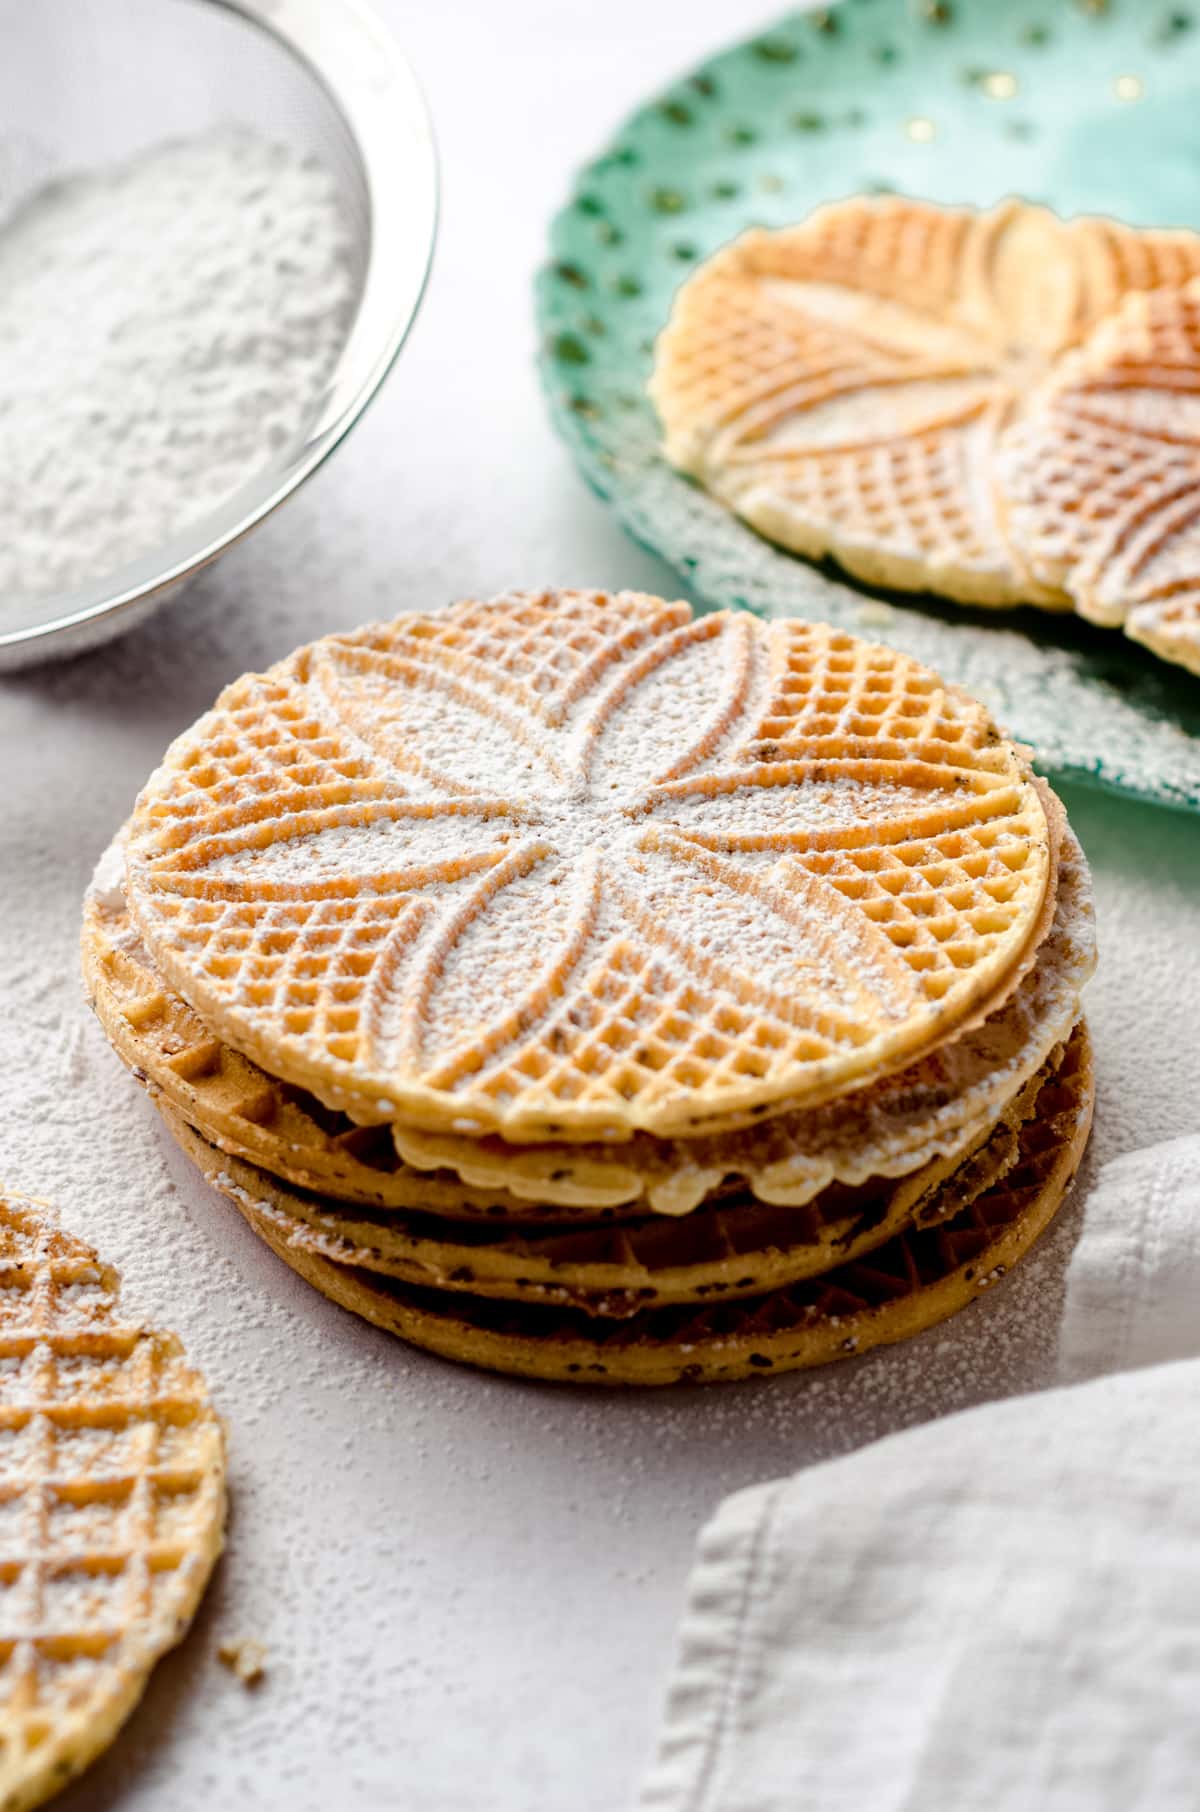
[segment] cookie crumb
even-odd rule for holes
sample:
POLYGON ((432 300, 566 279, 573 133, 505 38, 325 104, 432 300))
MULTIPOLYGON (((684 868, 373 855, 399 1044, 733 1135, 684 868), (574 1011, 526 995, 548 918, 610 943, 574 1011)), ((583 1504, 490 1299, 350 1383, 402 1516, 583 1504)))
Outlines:
POLYGON ((217 1651, 219 1660, 234 1673, 244 1686, 253 1687, 264 1677, 267 1650, 264 1644, 252 1638, 238 1638, 221 1642, 217 1651))

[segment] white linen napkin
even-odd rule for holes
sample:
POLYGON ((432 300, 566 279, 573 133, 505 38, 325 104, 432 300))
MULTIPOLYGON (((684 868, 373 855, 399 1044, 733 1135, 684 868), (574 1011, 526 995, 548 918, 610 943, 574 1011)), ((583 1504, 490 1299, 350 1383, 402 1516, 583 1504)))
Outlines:
POLYGON ((1105 1167, 1086 1205, 1083 1230, 1069 1267, 1059 1350, 1060 1375, 1065 1383, 1099 1374, 1200 1355, 1200 1136, 1190 1135, 1117 1158, 1105 1167))
POLYGON ((1101 1174, 1068 1275, 1061 1353, 1064 1378, 1119 1366, 1144 1368, 969 1411, 877 1443, 855 1454, 727 1499, 700 1538, 657 1757, 640 1799, 641 1812, 1140 1812, 1196 1812, 1200 1798, 1200 1137, 1120 1158, 1101 1174))

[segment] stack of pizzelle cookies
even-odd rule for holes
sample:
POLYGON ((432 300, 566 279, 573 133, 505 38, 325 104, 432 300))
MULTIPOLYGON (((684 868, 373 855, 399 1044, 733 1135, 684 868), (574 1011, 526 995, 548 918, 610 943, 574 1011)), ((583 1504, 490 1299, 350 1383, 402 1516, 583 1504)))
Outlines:
POLYGON ((823 207, 793 227, 748 232, 704 262, 681 288, 657 348, 650 392, 663 424, 665 456, 767 537, 806 557, 826 557, 871 583, 988 605, 1036 604, 1118 627, 1168 661, 1200 669, 1200 233, 1136 228, 1097 218, 1064 219, 1014 199, 983 212, 897 197, 856 197, 823 207))
POLYGON ((1087 868, 1057 801, 977 703, 907 657, 817 624, 711 614, 637 593, 513 593, 330 637, 235 685, 166 754, 87 898, 82 945, 87 987, 112 1046, 148 1089, 181 1147, 284 1260, 334 1300, 411 1341, 454 1359, 535 1377, 616 1384, 722 1379, 811 1365, 904 1337, 945 1317, 998 1279, 1048 1224, 1076 1170, 1090 1125, 1093 1072, 1079 1001, 1096 954, 1087 868))

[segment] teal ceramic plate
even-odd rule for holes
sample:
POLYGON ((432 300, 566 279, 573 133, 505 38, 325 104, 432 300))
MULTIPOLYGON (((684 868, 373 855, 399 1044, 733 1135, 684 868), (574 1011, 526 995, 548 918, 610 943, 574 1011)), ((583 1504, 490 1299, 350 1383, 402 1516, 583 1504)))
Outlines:
POLYGON ((1166 0, 846 0, 819 13, 797 12, 684 77, 638 112, 582 176, 552 228, 552 260, 538 280, 543 375, 556 420, 588 479, 638 539, 668 559, 697 602, 821 618, 907 650, 984 698, 1010 730, 1035 746, 1043 768, 1200 811, 1200 680, 1162 664, 1115 633, 1029 610, 994 615, 930 601, 890 600, 775 549, 659 459, 655 417, 645 395, 654 337, 665 321, 673 292, 693 264, 750 224, 784 225, 827 199, 890 188, 947 203, 989 204, 1012 192, 1068 212, 1106 212, 1141 224, 1200 225, 1200 9, 1166 0))

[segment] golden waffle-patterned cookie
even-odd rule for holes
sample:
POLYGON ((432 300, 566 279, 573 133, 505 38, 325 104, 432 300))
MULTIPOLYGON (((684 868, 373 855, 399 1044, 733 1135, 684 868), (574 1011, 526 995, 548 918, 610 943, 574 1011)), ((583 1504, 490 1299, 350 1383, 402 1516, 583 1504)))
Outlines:
POLYGON ((1077 840, 1068 830, 1063 840, 1054 921, 1032 968, 996 1014, 916 1063, 822 1106, 779 1113, 748 1130, 682 1140, 658 1140, 643 1134, 624 1144, 526 1145, 395 1127, 395 1145, 406 1163, 444 1176, 448 1169, 470 1184, 547 1204, 645 1205, 662 1214, 688 1214, 713 1191, 735 1180, 765 1203, 801 1205, 835 1182, 856 1187, 871 1177, 897 1177, 934 1159, 962 1152, 994 1122, 1003 1104, 1034 1074, 1079 1017, 1081 993, 1095 966, 1095 932, 1089 871, 1077 840))
POLYGON ((472 1227, 436 1217, 350 1209, 327 1198, 301 1192, 210 1144, 159 1098, 157 1105, 175 1139, 212 1184, 242 1208, 271 1221, 281 1238, 298 1250, 423 1286, 486 1297, 578 1307, 590 1313, 617 1319, 652 1305, 754 1295, 818 1274, 873 1250, 910 1222, 928 1224, 950 1216, 995 1182, 1015 1160, 1021 1123, 1033 1111, 1043 1078, 1035 1077, 967 1155, 935 1161, 897 1181, 876 1180, 856 1190, 833 1187, 802 1208, 768 1206, 743 1195, 708 1206, 678 1221, 649 1216, 613 1224, 528 1227, 476 1222, 472 1227))
POLYGON ((306 1092, 272 1078, 217 1037, 156 972, 120 897, 110 903, 91 893, 85 902, 80 953, 87 995, 114 1050, 153 1095, 161 1095, 210 1142, 286 1180, 363 1206, 466 1217, 527 1217, 536 1210, 529 1201, 508 1195, 503 1189, 475 1189, 451 1173, 434 1177, 401 1162, 389 1128, 360 1126, 306 1092))
POLYGON ((1039 581, 1067 592, 1081 616, 1118 627, 1162 657, 1200 673, 1200 282, 1130 296, 1058 370, 1039 393, 1027 417, 1006 440, 1000 464, 1010 537, 1039 581))
POLYGON ((1068 605, 1058 584, 1031 573, 1013 551, 996 501, 996 438, 1049 366, 1129 291, 1200 275, 1200 235, 1139 231, 1100 219, 1061 220, 1046 210, 1010 200, 985 213, 890 197, 835 202, 790 229, 748 232, 702 265, 680 291, 657 350, 651 393, 663 424, 666 456, 766 536, 809 558, 830 556, 868 582, 987 604, 1068 605))
POLYGON ((90 1247, 60 1230, 53 1212, 43 1203, 12 1195, 0 1198, 0 1574, 5 1618, 0 1643, 0 1804, 6 1812, 24 1812, 60 1788, 108 1746, 136 1704, 155 1663, 186 1632, 222 1546, 225 1504, 223 1435, 202 1377, 188 1365, 176 1338, 121 1319, 118 1276, 90 1247))
POLYGON ((234 686, 173 747, 139 799, 127 847, 127 901, 156 966, 213 1031, 263 1068, 360 1119, 527 1140, 690 1134, 733 1126, 789 1104, 816 1103, 914 1059, 996 1007, 1032 961, 1053 905, 1053 851, 1044 808, 1021 754, 1002 739, 982 707, 906 657, 819 625, 723 613, 691 622, 688 607, 634 594, 514 594, 329 638, 234 686))
POLYGON ((728 1380, 813 1366, 908 1337, 948 1317, 995 1284, 1030 1247, 1052 1218, 1078 1168, 1090 1127, 1094 1087, 1090 1047, 1081 1023, 1041 1095, 1036 1115, 1023 1126, 1017 1162, 996 1186, 979 1196, 955 1219, 927 1230, 902 1232, 870 1256, 815 1279, 761 1297, 647 1310, 627 1319, 603 1321, 580 1312, 471 1298, 402 1284, 295 1247, 273 1219, 246 1199, 237 1203, 247 1221, 287 1264, 333 1301, 417 1346, 453 1360, 539 1379, 588 1384, 643 1385, 728 1380))
POLYGON ((360 1127, 303 1093, 275 1080, 213 1036, 180 997, 163 984, 135 932, 120 894, 108 901, 92 893, 85 904, 81 957, 88 994, 109 1040, 134 1073, 214 1146, 301 1188, 372 1207, 422 1211, 448 1217, 556 1220, 690 1212, 715 1192, 742 1185, 764 1202, 801 1206, 836 1182, 857 1187, 872 1177, 895 1177, 966 1150, 1066 1035, 1078 1016, 1080 992, 1095 964, 1095 939, 1090 880, 1079 844, 1067 830, 1062 844, 1054 922, 1032 968, 995 1016, 907 1069, 825 1107, 780 1114, 745 1132, 674 1142, 642 1134, 621 1145, 513 1145, 494 1139, 360 1127))

